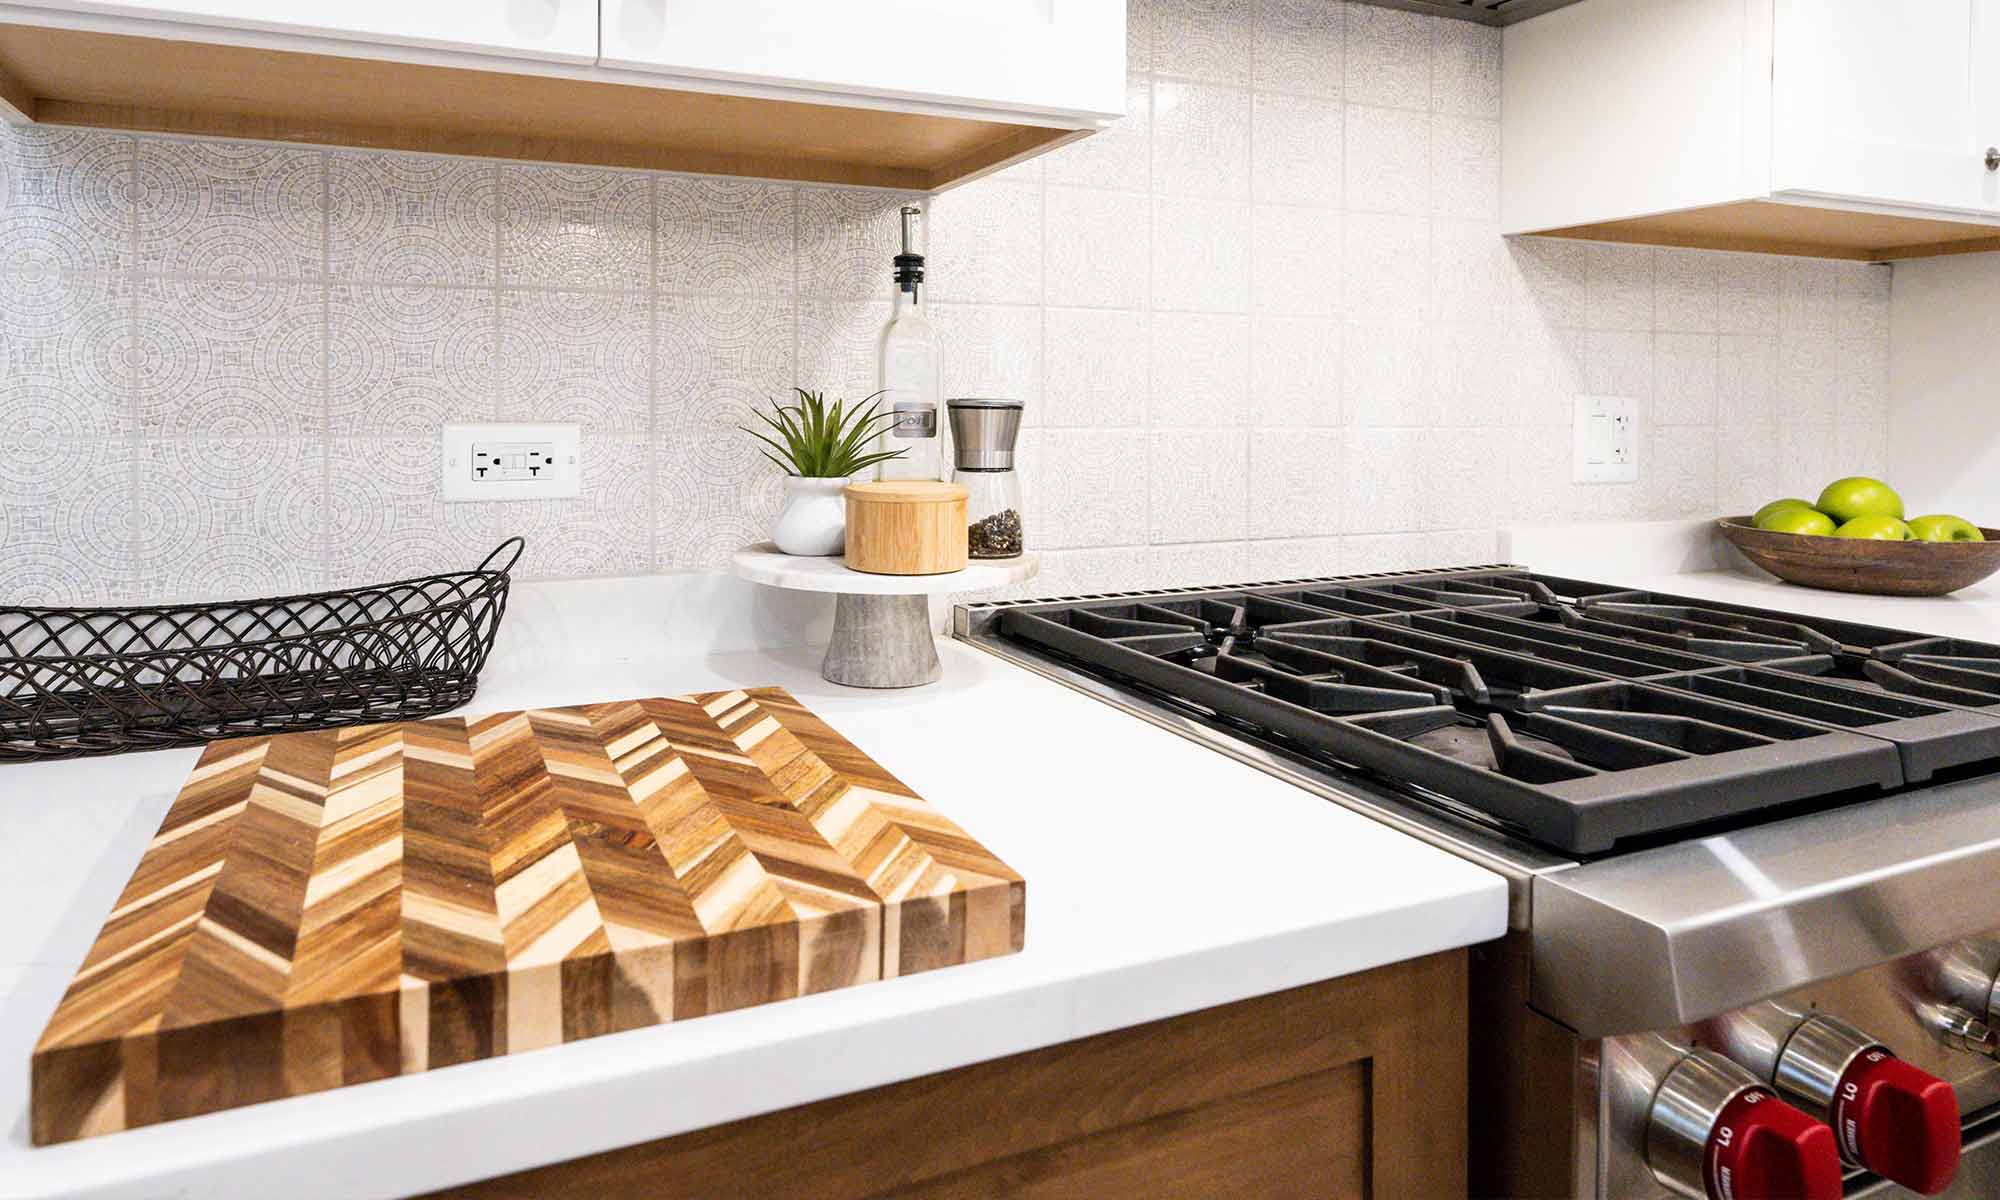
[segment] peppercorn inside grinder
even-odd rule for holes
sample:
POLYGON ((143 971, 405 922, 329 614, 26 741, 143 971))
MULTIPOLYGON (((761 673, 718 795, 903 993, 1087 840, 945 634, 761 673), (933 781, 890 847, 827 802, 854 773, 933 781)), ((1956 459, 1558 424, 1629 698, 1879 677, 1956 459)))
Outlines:
POLYGON ((968 555, 974 559, 1006 559, 1020 556, 1025 548, 1019 479, 1015 469, 1015 449, 1024 407, 1020 401, 982 398, 956 398, 947 401, 955 460, 952 482, 967 487, 968 555))

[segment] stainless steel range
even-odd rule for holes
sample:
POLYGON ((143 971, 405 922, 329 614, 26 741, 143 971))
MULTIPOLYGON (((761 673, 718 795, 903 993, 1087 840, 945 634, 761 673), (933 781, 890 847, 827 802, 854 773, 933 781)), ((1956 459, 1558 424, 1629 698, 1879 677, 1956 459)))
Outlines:
POLYGON ((1501 566, 960 606, 958 637, 1502 873, 1511 883, 1511 934, 1475 951, 1471 1009, 1473 1186, 1478 1196, 1693 1197, 2000 1196, 2000 801, 2000 646, 1658 594, 1501 566))

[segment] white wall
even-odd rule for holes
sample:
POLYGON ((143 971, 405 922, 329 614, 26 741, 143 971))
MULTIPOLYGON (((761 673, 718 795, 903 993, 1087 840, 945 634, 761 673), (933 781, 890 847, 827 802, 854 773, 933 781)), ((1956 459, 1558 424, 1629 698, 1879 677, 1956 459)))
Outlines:
POLYGON ((1911 260, 1896 264, 1891 299, 1890 393, 1891 397, 1890 478, 1916 512, 1950 511, 1989 526, 2000 524, 2000 252, 1911 260))

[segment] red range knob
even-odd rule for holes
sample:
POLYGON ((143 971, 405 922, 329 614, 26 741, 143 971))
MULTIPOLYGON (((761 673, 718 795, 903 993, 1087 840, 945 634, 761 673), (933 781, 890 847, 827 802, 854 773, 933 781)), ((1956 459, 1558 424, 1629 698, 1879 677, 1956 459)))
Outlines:
POLYGON ((1952 1085, 1899 1059, 1878 1046, 1858 1055, 1841 1076, 1830 1115, 1844 1157, 1919 1194, 1941 1193, 1955 1177, 1961 1148, 1958 1102, 1952 1085))
POLYGON ((1842 1200, 1842 1166, 1834 1137, 1828 1126, 1778 1099, 1772 1091, 1759 1087, 1741 1091, 1725 1105, 1708 1135, 1703 1172, 1707 1194, 1715 1200, 1842 1200))

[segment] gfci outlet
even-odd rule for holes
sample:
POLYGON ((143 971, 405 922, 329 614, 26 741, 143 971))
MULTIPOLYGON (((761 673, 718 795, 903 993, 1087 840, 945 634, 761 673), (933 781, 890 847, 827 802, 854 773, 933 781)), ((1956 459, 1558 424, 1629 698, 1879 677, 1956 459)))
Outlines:
POLYGON ((445 501, 538 499, 576 497, 580 492, 579 426, 574 424, 449 424, 442 428, 442 496, 445 501))
POLYGON ((1611 483, 1634 482, 1638 477, 1638 402, 1633 397, 1577 395, 1574 406, 1573 481, 1577 483, 1611 483))

